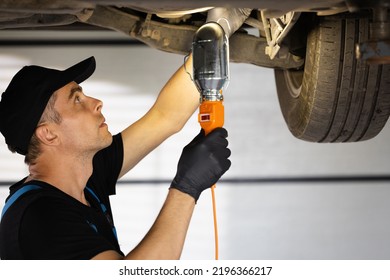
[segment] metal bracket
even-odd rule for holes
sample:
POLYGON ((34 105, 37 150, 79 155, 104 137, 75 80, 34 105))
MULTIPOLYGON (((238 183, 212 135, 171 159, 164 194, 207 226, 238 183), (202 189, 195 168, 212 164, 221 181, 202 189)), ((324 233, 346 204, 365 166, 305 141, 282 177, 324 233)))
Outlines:
POLYGON ((373 0, 369 1, 357 0, 347 0, 348 4, 352 10, 356 10, 367 9, 372 10, 373 18, 372 22, 370 24, 370 38, 367 42, 362 42, 356 45, 356 57, 372 64, 390 64, 390 21, 389 14, 390 0, 373 0))
POLYGON ((299 18, 300 14, 299 12, 290 12, 278 18, 267 18, 265 12, 266 11, 261 11, 261 17, 264 27, 265 34, 268 46, 266 47, 265 52, 272 60, 277 56, 280 51, 281 47, 281 43, 290 30, 299 18))

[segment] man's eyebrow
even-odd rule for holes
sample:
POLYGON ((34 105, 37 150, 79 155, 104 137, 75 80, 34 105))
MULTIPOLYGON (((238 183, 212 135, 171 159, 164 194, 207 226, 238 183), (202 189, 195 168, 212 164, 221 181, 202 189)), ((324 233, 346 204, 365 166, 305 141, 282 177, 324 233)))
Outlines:
POLYGON ((77 86, 77 87, 72 88, 69 95, 68 100, 71 100, 76 92, 82 92, 82 88, 81 86, 77 86))

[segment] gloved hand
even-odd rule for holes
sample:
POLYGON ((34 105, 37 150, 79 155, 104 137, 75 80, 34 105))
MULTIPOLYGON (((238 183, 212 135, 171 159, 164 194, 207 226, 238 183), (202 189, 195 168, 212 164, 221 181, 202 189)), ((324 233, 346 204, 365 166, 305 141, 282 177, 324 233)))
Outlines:
POLYGON ((225 128, 217 128, 205 136, 203 129, 183 150, 179 161, 176 175, 172 182, 171 187, 179 190, 192 196, 197 201, 202 191, 214 185, 218 180, 230 167, 231 163, 228 158, 231 153, 227 146, 228 146, 228 142, 226 138, 228 134, 225 128))

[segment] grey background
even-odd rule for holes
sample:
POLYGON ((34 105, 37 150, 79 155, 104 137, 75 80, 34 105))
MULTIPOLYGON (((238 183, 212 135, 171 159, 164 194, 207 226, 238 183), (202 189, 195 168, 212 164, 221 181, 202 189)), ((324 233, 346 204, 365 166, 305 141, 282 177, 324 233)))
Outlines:
MULTIPOLYGON (((379 136, 367 142, 344 144, 319 144, 304 142, 293 138, 285 125, 278 103, 272 70, 245 64, 231 64, 231 81, 225 93, 225 126, 229 132, 232 166, 216 189, 219 231, 220 259, 390 259, 390 190, 389 181, 356 180, 352 181, 327 181, 320 178, 344 176, 352 177, 363 176, 390 175, 390 129, 388 123, 379 136), (271 178, 303 178, 319 178, 316 182, 264 180, 271 178), (225 180, 239 180, 234 183, 225 180)), ((171 75, 183 62, 184 56, 166 53, 141 46, 0 46, 0 91, 4 91, 13 75, 25 64, 38 64, 52 67, 65 68, 93 54, 97 60, 97 70, 91 78, 82 84, 85 93, 101 99, 104 103, 103 112, 112 133, 117 133, 143 115, 153 103, 159 91, 171 75)), ((129 184, 119 184, 117 195, 112 198, 115 220, 122 249, 126 253, 140 241, 153 222, 164 200, 169 184, 176 171, 176 165, 182 149, 200 130, 195 113, 183 130, 169 139, 154 151, 123 178, 129 184), (146 184, 149 180, 162 180, 162 183, 146 184)), ((182 255, 182 259, 214 259, 214 240, 210 191, 205 191, 197 204, 182 255)), ((3 205, 9 189, 3 183, 18 180, 27 175, 22 156, 10 154, 1 135, 0 150, 0 207, 3 205)), ((0 39, 24 37, 19 32, 0 32, 0 39)), ((103 32, 98 36, 118 36, 103 32)), ((82 33, 71 36, 87 36, 82 33)), ((49 32, 49 37, 57 35, 49 32)))

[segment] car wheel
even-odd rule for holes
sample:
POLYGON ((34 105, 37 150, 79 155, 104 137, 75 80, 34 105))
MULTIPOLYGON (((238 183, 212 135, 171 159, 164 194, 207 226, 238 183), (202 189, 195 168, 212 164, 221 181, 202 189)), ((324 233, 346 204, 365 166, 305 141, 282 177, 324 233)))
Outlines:
POLYGON ((300 70, 275 70, 275 75, 278 97, 282 113, 287 124, 293 135, 300 139, 312 142, 353 142, 365 140, 375 137, 383 128, 389 116, 390 110, 390 65, 374 65, 356 59, 354 50, 357 43, 369 40, 369 17, 345 15, 317 17, 314 26, 308 33, 306 47, 306 55, 304 69, 300 70))

